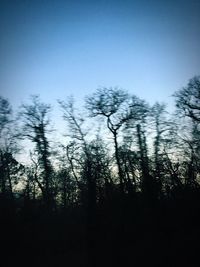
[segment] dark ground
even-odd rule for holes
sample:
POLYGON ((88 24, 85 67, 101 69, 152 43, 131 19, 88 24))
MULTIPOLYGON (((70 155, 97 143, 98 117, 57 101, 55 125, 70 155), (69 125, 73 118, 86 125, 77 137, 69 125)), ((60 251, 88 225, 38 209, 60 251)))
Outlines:
POLYGON ((125 201, 120 209, 119 203, 115 203, 98 206, 96 214, 93 216, 92 223, 88 221, 85 210, 80 207, 64 210, 66 211, 47 214, 44 210, 43 212, 22 210, 18 215, 10 213, 6 214, 5 209, 1 221, 1 267, 19 266, 70 266, 75 267, 98 266, 153 266, 172 267, 181 266, 196 267, 200 266, 200 260, 199 256, 200 248, 200 208, 199 197, 192 197, 172 200, 158 201, 152 205, 143 203, 139 200, 135 201, 125 201))

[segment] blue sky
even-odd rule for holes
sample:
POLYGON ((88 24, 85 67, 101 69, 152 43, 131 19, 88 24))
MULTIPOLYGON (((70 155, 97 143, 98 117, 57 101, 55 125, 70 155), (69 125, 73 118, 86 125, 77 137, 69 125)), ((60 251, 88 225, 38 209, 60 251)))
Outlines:
POLYGON ((172 105, 172 95, 174 91, 185 85, 192 76, 200 74, 200 0, 160 1, 151 0, 145 1, 85 1, 11 0, 1 0, 0 6, 0 94, 9 99, 14 106, 18 106, 22 101, 26 101, 31 94, 40 94, 42 100, 48 103, 56 104, 56 99, 64 99, 72 93, 77 101, 83 100, 84 96, 93 92, 100 86, 118 86, 152 103, 157 100, 166 102, 172 105))

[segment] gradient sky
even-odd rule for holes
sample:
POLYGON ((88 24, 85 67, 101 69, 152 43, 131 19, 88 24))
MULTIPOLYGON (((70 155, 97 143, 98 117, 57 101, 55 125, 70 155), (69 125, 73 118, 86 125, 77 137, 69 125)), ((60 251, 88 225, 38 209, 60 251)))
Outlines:
POLYGON ((0 94, 9 99, 14 106, 20 105, 21 101, 26 101, 30 94, 40 94, 42 100, 48 103, 55 104, 57 99, 65 99, 68 95, 73 94, 77 100, 83 99, 85 95, 92 93, 97 88, 101 86, 119 86, 140 97, 152 103, 157 100, 172 103, 171 95, 176 90, 187 84, 188 79, 200 73, 200 0, 161 1, 136 1, 120 0, 112 1, 77 1, 13 0, 0 0, 0 94))

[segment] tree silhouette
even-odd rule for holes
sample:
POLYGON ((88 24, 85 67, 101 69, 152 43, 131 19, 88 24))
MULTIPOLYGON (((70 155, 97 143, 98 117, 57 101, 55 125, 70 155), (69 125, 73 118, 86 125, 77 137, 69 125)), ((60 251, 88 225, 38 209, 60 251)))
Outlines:
POLYGON ((124 180, 122 168, 120 161, 119 153, 119 149, 118 134, 120 129, 140 119, 140 116, 146 112, 146 107, 145 102, 141 100, 135 96, 130 97, 126 92, 120 89, 116 88, 101 88, 103 89, 98 89, 96 93, 91 96, 86 98, 86 106, 90 113, 90 117, 95 117, 100 116, 105 118, 106 120, 107 127, 113 136, 115 152, 115 156, 118 169, 118 173, 120 184, 120 188, 122 194, 124 191, 124 180))
POLYGON ((43 197, 48 209, 51 208, 53 199, 52 190, 52 179, 51 175, 52 171, 52 168, 50 160, 50 154, 49 143, 47 139, 47 134, 48 130, 49 122, 48 114, 50 110, 50 106, 46 104, 41 103, 38 96, 32 96, 32 103, 28 105, 24 104, 21 107, 20 115, 23 123, 22 129, 23 129, 22 135, 32 141, 35 145, 35 150, 38 156, 38 161, 41 168, 41 173, 40 178, 42 178, 41 183, 38 183, 41 189, 42 189, 43 197))
MULTIPOLYGON (((32 96, 31 102, 21 106, 18 121, 14 120, 12 109, 8 100, 0 98, 0 228, 5 240, 14 240, 9 247, 9 254, 17 257, 23 248, 29 259, 33 259, 35 264, 60 266, 66 263, 70 266, 167 266, 181 266, 185 263, 189 266, 196 266, 191 262, 194 258, 195 244, 199 239, 200 166, 199 94, 199 76, 189 80, 188 85, 174 94, 178 110, 173 114, 169 114, 165 105, 156 102, 153 106, 119 88, 101 88, 86 98, 85 109, 77 111, 72 98, 59 102, 64 120, 68 126, 63 139, 58 140, 54 138, 54 147, 50 141, 50 105, 41 102, 39 96, 32 96), (22 140, 30 140, 34 147, 28 154, 23 148, 22 140), (21 156, 26 159, 21 163, 21 156)), ((11 257, 6 259, 9 267, 9 263, 11 257)))
POLYGON ((186 116, 194 120, 199 123, 200 121, 200 77, 198 76, 196 76, 191 79, 190 80, 186 87, 183 88, 176 92, 174 95, 176 99, 176 105, 179 111, 183 113, 186 116))

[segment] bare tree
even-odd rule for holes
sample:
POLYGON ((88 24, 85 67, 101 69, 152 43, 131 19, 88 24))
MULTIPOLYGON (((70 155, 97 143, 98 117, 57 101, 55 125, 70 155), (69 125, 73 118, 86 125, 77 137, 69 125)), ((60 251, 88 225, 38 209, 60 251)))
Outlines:
POLYGON ((3 97, 0 96, 0 138, 2 134, 2 132, 12 121, 11 117, 12 113, 12 109, 8 100, 3 98, 3 97))
POLYGON ((22 136, 27 138, 35 144, 35 148, 38 158, 41 170, 41 176, 42 180, 41 185, 43 188, 43 195, 45 202, 49 209, 52 204, 53 197, 52 196, 52 185, 51 181, 52 167, 50 160, 50 151, 49 142, 47 138, 47 133, 49 132, 48 127, 50 123, 48 116, 51 109, 50 105, 45 104, 41 102, 38 96, 32 96, 32 104, 22 104, 20 114, 23 125, 22 127, 23 133, 22 131, 22 136))
MULTIPOLYGON (((81 164, 84 169, 86 179, 88 194, 87 203, 88 209, 92 211, 88 214, 92 214, 95 209, 96 201, 96 182, 93 176, 92 175, 92 160, 90 151, 88 143, 86 140, 86 137, 87 133, 83 131, 82 126, 82 125, 84 121, 80 116, 75 113, 74 102, 73 98, 71 98, 67 100, 69 101, 63 102, 65 101, 59 101, 59 103, 63 111, 63 115, 64 119, 68 122, 70 131, 70 137, 76 142, 76 146, 77 146, 79 150, 79 154, 82 155, 82 159, 83 159, 82 163, 78 163, 81 164)), ((75 172, 74 164, 74 158, 70 156, 69 151, 70 153, 70 148, 68 145, 67 150, 67 155, 75 178, 80 189, 81 182, 78 178, 75 172)), ((74 147, 74 143, 71 143, 73 146, 74 147)))
MULTIPOLYGON (((74 164, 74 160, 69 153, 69 146, 67 151, 70 164, 71 164, 71 168, 74 174, 75 179, 77 180, 77 184, 82 187, 80 191, 82 198, 82 203, 86 207, 87 229, 87 242, 90 261, 94 263, 95 236, 96 234, 96 214, 97 206, 96 208, 97 202, 96 190, 97 176, 95 170, 93 155, 91 152, 91 147, 89 143, 86 139, 87 132, 84 132, 82 126, 84 121, 80 116, 75 113, 74 102, 72 98, 67 101, 59 101, 63 111, 63 117, 68 123, 70 131, 70 136, 75 143, 79 150, 79 156, 80 158, 79 163, 81 167, 80 173, 81 179, 78 178, 75 172, 74 164)), ((74 148, 74 142, 72 146, 74 148)))
POLYGON ((200 121, 200 76, 196 76, 189 80, 189 81, 186 87, 183 88, 175 93, 174 95, 176 99, 176 105, 179 111, 180 112, 184 114, 186 116, 199 123, 200 121))
POLYGON ((185 157, 185 165, 187 166, 186 177, 186 183, 192 185, 197 184, 197 179, 199 172, 199 168, 200 148, 199 144, 200 122, 200 76, 196 76, 190 79, 186 87, 184 87, 178 91, 174 94, 176 102, 177 112, 178 114, 182 115, 184 122, 185 126, 180 129, 187 132, 184 137, 182 133, 183 151, 185 157))
POLYGON ((128 127, 134 123, 138 120, 140 120, 146 111, 146 103, 135 96, 131 96, 123 90, 116 88, 103 88, 97 90, 94 94, 86 98, 86 107, 89 111, 91 117, 95 117, 99 116, 104 117, 106 121, 107 127, 112 134, 114 143, 115 157, 118 169, 118 175, 120 183, 120 190, 122 194, 124 191, 124 181, 123 172, 120 160, 119 151, 119 143, 118 138, 119 130, 124 127, 128 127))
POLYGON ((151 122, 153 125, 153 132, 154 136, 153 145, 153 172, 154 178, 156 183, 159 188, 157 188, 160 192, 162 189, 162 184, 164 180, 164 162, 167 149, 165 144, 171 142, 171 146, 175 146, 175 143, 176 139, 174 134, 171 133, 175 133, 175 128, 177 128, 176 124, 172 120, 172 119, 167 117, 168 114, 166 110, 166 105, 161 103, 156 102, 151 109, 151 122), (174 138, 171 137, 173 136, 174 138))
POLYGON ((22 165, 16 160, 15 155, 18 150, 17 144, 16 143, 16 139, 13 133, 13 127, 14 121, 12 117, 12 108, 8 100, 1 97, 0 98, 0 187, 2 195, 2 196, 6 196, 6 195, 10 197, 14 200, 13 192, 13 188, 19 179, 19 175, 22 170, 22 165))

